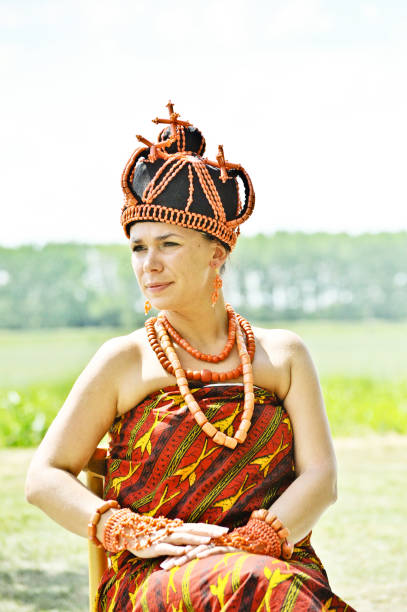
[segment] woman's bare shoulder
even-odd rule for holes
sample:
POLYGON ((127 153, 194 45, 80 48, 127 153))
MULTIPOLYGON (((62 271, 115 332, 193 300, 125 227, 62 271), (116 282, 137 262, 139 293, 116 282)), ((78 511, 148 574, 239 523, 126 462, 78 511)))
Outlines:
POLYGON ((166 382, 169 377, 168 374, 164 373, 160 364, 151 348, 146 335, 144 327, 125 335, 111 338, 102 345, 94 358, 99 364, 98 376, 103 380, 102 384, 110 383, 116 390, 116 399, 117 414, 123 414, 132 408, 147 395, 166 382))
POLYGON ((305 344, 302 338, 296 333, 288 329, 276 328, 268 328, 252 327, 255 335, 265 348, 267 347, 275 350, 277 349, 284 352, 288 356, 301 347, 305 347, 305 344))
POLYGON ((253 327, 256 340, 256 357, 255 361, 257 378, 261 386, 268 388, 276 392, 279 397, 284 400, 288 393, 291 383, 292 365, 297 361, 299 353, 304 349, 305 345, 300 336, 294 332, 286 329, 253 327))
POLYGON ((143 352, 143 339, 142 335, 143 329, 125 335, 113 337, 105 341, 94 354, 76 381, 75 386, 86 387, 90 385, 95 386, 99 389, 103 389, 108 386, 119 393, 122 383, 126 378, 130 369, 134 372, 140 370, 143 352))
POLYGON ((121 364, 131 356, 132 360, 137 360, 137 358, 141 358, 141 354, 145 343, 145 332, 143 327, 128 334, 113 337, 105 341, 99 348, 93 357, 102 364, 109 365, 121 364))

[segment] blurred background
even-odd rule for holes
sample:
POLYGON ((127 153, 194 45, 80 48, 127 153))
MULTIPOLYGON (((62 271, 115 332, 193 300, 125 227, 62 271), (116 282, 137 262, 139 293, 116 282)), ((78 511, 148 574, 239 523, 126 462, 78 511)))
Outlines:
POLYGON ((122 197, 119 175, 137 144, 136 133, 154 141, 158 133, 153 117, 167 117, 167 102, 205 134, 208 158, 214 158, 221 143, 228 161, 242 164, 251 175, 256 193, 256 208, 228 262, 225 278, 225 297, 254 324, 293 329, 305 339, 317 366, 338 455, 341 491, 340 501, 322 519, 314 531, 315 545, 327 568, 333 588, 359 610, 401 609, 405 578, 391 560, 405 556, 406 543, 401 521, 407 498, 402 478, 407 446, 407 183, 405 179, 407 128, 407 6, 403 1, 315 0, 155 1, 37 0, 0 0, 1 147, 0 309, 0 458, 8 496, 5 504, 7 541, 0 549, 0 598, 2 610, 86 610, 86 554, 83 542, 60 529, 23 501, 22 490, 27 463, 83 366, 106 339, 130 332, 144 323, 143 302, 131 270, 128 244, 119 222, 122 197), (357 532, 364 544, 355 556, 353 534, 357 532), (15 550, 12 567, 5 551, 15 550))

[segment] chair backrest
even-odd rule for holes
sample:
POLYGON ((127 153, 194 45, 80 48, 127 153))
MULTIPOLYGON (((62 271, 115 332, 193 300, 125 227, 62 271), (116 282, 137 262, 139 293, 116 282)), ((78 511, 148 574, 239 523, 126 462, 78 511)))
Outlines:
MULTIPOLYGON (((92 542, 88 541, 89 577, 89 608, 90 612, 94 609, 94 601, 101 578, 108 565, 108 558, 105 550, 94 545, 92 542)), ((103 494, 104 480, 106 472, 106 449, 97 447, 88 464, 84 469, 86 476, 86 486, 95 494, 102 498, 103 494)))

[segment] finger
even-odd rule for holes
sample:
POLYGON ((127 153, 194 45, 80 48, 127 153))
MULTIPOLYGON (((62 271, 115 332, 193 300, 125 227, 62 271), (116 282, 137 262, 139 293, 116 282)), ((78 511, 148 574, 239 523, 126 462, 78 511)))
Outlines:
POLYGON ((185 523, 173 532, 186 531, 193 534, 213 537, 217 537, 226 533, 230 530, 226 527, 221 526, 203 523, 185 523))
POLYGON ((231 552, 237 552, 240 550, 236 548, 231 546, 216 546, 214 547, 208 548, 197 554, 197 558, 201 559, 216 554, 223 554, 231 552))
POLYGON ((211 539, 209 536, 205 536, 192 534, 188 532, 181 532, 177 533, 172 533, 161 541, 167 543, 183 545, 193 545, 208 544, 211 539))
POLYGON ((160 564, 161 569, 167 570, 171 569, 176 566, 180 566, 184 564, 188 560, 187 555, 176 556, 168 557, 160 564))
POLYGON ((175 557, 170 557, 169 560, 166 565, 162 564, 160 566, 164 569, 170 569, 173 567, 177 566, 181 566, 189 560, 187 555, 181 555, 183 556, 175 557))
POLYGON ((202 544, 193 548, 181 557, 177 558, 179 560, 180 564, 184 563, 197 557, 197 554, 206 549, 207 545, 206 544, 202 544))
POLYGON ((218 525, 215 525, 203 523, 184 523, 180 528, 180 530, 186 530, 190 533, 200 535, 207 535, 211 537, 218 537, 228 532, 229 528, 218 525))
POLYGON ((178 557, 176 558, 171 557, 167 557, 164 561, 160 563, 160 567, 165 570, 168 570, 175 566, 179 562, 175 559, 178 559, 178 557))
POLYGON ((178 557, 169 557, 163 561, 160 565, 160 567, 166 570, 170 569, 178 564, 180 566, 196 557, 198 553, 207 548, 207 545, 199 545, 201 546, 190 547, 186 547, 191 549, 187 551, 182 556, 178 557))
POLYGON ((149 547, 141 549, 135 550, 130 547, 127 549, 133 554, 138 557, 144 558, 148 558, 160 556, 179 556, 185 553, 185 546, 176 546, 171 544, 163 543, 159 543, 149 547))

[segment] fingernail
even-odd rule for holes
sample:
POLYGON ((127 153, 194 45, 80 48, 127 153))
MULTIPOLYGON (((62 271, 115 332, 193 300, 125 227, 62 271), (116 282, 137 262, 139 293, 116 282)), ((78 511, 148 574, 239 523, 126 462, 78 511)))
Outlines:
POLYGON ((160 565, 161 568, 165 570, 170 567, 170 563, 163 561, 160 565))

